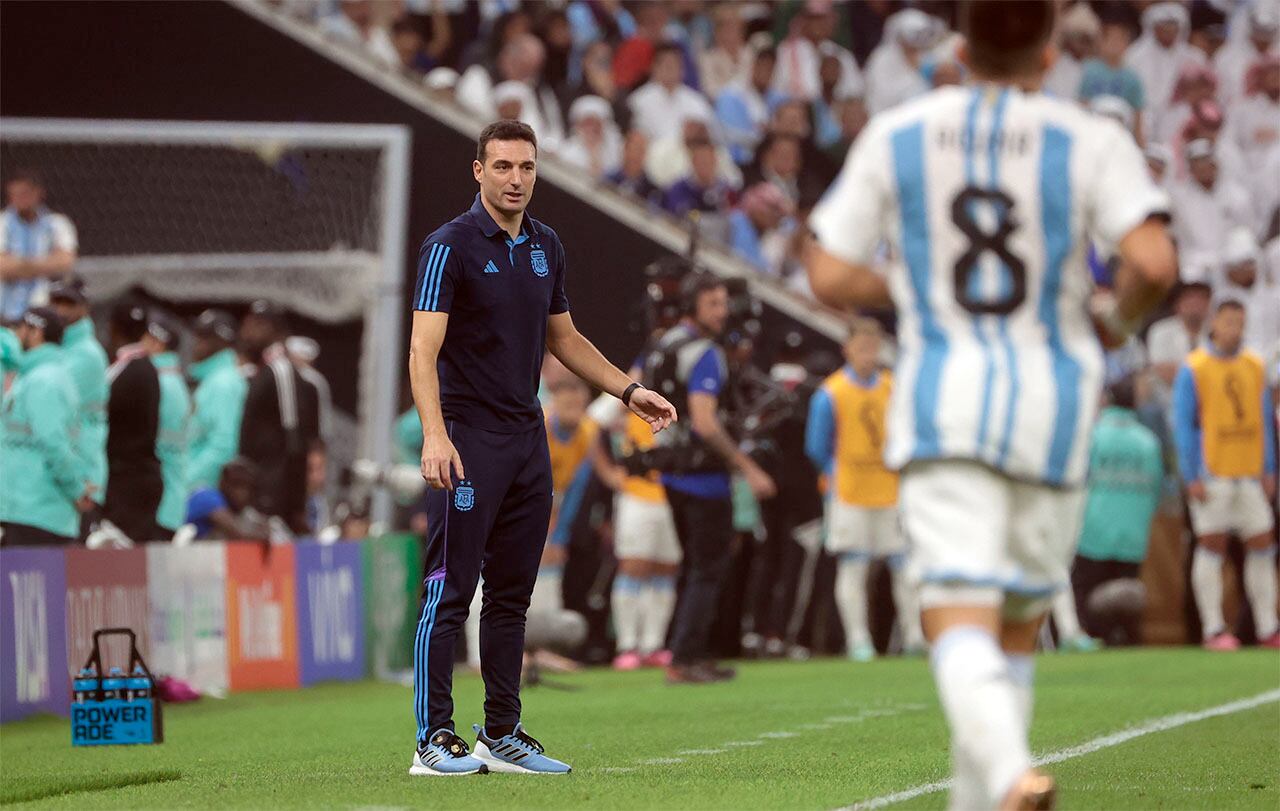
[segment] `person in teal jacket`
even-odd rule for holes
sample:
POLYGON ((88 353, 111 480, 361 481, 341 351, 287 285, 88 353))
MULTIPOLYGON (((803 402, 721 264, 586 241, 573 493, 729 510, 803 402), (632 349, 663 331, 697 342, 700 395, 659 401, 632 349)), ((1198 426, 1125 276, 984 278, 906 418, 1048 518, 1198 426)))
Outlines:
POLYGON ((198 317, 194 325, 195 341, 189 374, 196 380, 187 466, 187 491, 218 486, 222 468, 238 454, 240 430, 248 384, 239 369, 234 346, 237 334, 237 324, 229 314, 218 310, 207 310, 198 317))
POLYGON ((4 383, 3 376, 11 372, 16 372, 22 353, 21 341, 13 330, 6 327, 0 327, 0 392, 2 392, 4 383))
POLYGON ((180 334, 172 318, 165 314, 153 311, 142 343, 158 373, 160 388, 159 422, 155 452, 160 462, 164 491, 157 511, 156 522, 160 529, 171 536, 184 523, 188 492, 187 460, 191 397, 182 374, 178 353, 180 334))
POLYGON ((1141 423, 1136 412, 1132 378, 1124 378, 1110 387, 1110 403, 1102 412, 1092 434, 1087 498, 1082 528, 1072 575, 1073 589, 1085 628, 1092 635, 1116 642, 1138 643, 1142 603, 1136 599, 1127 599, 1103 612, 1090 609, 1090 597, 1105 584, 1120 580, 1131 581, 1129 593, 1140 595, 1139 568, 1146 555, 1152 521, 1161 499, 1164 475, 1160 441, 1152 431, 1141 423))
POLYGON ((79 396, 79 418, 80 430, 77 451, 94 491, 92 499, 96 504, 101 504, 105 489, 107 473, 106 441, 107 437, 106 406, 108 391, 106 373, 109 365, 106 352, 96 337, 94 324, 89 315, 89 306, 82 279, 70 278, 52 285, 49 293, 50 303, 66 325, 61 344, 63 361, 79 396))
POLYGON ((79 530, 80 512, 88 507, 90 489, 75 448, 79 430, 76 392, 62 359, 63 324, 54 309, 40 306, 25 312, 16 330, 23 351, 17 376, 0 405, 0 416, 5 428, 0 433, 0 467, 5 483, 0 488, 0 527, 3 545, 72 544, 79 530))

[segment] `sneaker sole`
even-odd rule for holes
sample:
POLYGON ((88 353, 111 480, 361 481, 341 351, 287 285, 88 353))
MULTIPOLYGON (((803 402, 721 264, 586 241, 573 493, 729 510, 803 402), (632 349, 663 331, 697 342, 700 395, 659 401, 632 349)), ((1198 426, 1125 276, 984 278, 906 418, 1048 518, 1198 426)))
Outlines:
POLYGON ((477 742, 476 749, 472 755, 487 765, 490 772, 499 773, 529 774, 538 775, 560 775, 569 774, 573 769, 563 772, 539 771, 526 768, 522 766, 504 761, 491 754, 486 746, 481 742, 477 742))
POLYGON ((449 777, 464 776, 480 774, 487 774, 489 771, 487 765, 482 765, 477 769, 467 771, 451 772, 438 771, 425 766, 412 765, 408 772, 412 776, 430 776, 449 777))

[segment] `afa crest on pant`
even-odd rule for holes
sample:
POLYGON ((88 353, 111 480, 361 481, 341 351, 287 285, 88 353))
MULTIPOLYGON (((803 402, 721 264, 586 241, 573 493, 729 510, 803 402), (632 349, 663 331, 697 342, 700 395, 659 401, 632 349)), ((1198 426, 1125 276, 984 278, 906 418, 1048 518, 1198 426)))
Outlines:
POLYGON ((454 490, 454 505, 457 510, 462 511, 468 511, 472 509, 475 503, 474 494, 474 489, 469 483, 464 481, 454 490))
POLYGON ((530 257, 532 268, 535 274, 540 277, 544 277, 548 275, 549 269, 545 251, 539 249, 531 250, 530 257))

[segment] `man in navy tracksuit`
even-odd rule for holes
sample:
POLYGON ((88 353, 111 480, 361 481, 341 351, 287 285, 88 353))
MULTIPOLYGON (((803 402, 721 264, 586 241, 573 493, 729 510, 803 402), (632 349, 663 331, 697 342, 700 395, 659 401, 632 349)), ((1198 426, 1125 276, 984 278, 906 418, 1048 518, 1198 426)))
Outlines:
POLYGON ((544 748, 520 726, 520 683, 526 614, 548 529, 552 499, 551 471, 543 417, 537 396, 543 351, 549 351, 591 385, 617 396, 658 432, 676 418, 674 407, 615 368, 573 325, 564 288, 565 254, 555 231, 524 214, 536 179, 537 145, 532 129, 511 119, 490 124, 480 135, 473 174, 481 189, 471 209, 431 234, 422 246, 415 289, 410 359, 411 386, 423 427, 422 473, 431 489, 427 501, 429 526, 423 606, 415 638, 415 709, 417 744, 411 775, 461 775, 491 771, 567 773, 569 765, 544 755, 544 748), (455 732, 451 687, 455 642, 481 574, 485 583, 481 615, 481 667, 486 689, 484 727, 478 725, 475 755, 455 732))

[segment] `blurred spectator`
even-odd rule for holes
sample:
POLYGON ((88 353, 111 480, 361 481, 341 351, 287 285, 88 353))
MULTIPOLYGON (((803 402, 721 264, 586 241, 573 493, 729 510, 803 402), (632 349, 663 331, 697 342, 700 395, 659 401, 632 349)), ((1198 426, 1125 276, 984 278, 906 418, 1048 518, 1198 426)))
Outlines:
POLYGON ((572 135, 558 153, 560 158, 576 168, 586 171, 591 178, 598 180, 618 170, 622 163, 623 151, 623 138, 613 118, 612 110, 608 102, 599 96, 585 95, 575 100, 568 111, 572 135))
POLYGON ((833 40, 837 20, 837 16, 829 0, 806 0, 802 11, 791 20, 789 34, 778 46, 773 88, 790 98, 810 101, 818 97, 821 91, 820 70, 822 55, 833 55, 840 64, 839 92, 844 96, 862 96, 864 92, 863 77, 852 54, 833 40))
POLYGON ((929 88, 921 72, 922 58, 935 39, 935 25, 932 17, 917 9, 908 8, 894 14, 887 21, 883 40, 868 60, 866 74, 866 101, 869 112, 873 115, 926 92, 929 88))
POLYGON ((1206 140, 1196 140, 1187 145, 1185 153, 1191 178, 1175 185, 1171 193, 1173 230, 1183 262, 1182 279, 1203 280, 1207 268, 1215 266, 1229 231, 1236 225, 1250 226, 1254 217, 1251 201, 1245 189, 1220 173, 1214 145, 1206 140))
POLYGON ((215 487, 220 480, 223 467, 237 455, 244 406, 248 385, 239 368, 234 346, 237 338, 237 324, 230 314, 217 310, 206 310, 195 321, 193 328, 195 338, 189 375, 197 382, 194 394, 188 462, 188 490, 215 487))
POLYGON ((701 54, 698 61, 702 92, 709 98, 717 100, 722 90, 733 83, 747 80, 752 70, 754 62, 752 49, 746 45, 746 26, 739 4, 723 1, 714 7, 711 14, 714 27, 713 45, 701 54))
POLYGON ((1177 177, 1184 179, 1190 175, 1188 163, 1187 146, 1196 140, 1203 140, 1213 145, 1215 158, 1225 177, 1234 179, 1248 176, 1248 171, 1234 143, 1229 139, 1221 138, 1224 116, 1222 109, 1213 99, 1205 99, 1191 106, 1191 114, 1184 124, 1181 131, 1173 142, 1176 157, 1180 159, 1177 167, 1177 177))
POLYGON ((126 299, 117 303, 111 311, 109 349, 114 361, 107 373, 110 387, 107 409, 107 450, 108 478, 102 515, 135 543, 155 541, 162 538, 156 517, 164 491, 160 462, 156 452, 159 429, 161 393, 159 375, 141 342, 148 329, 147 310, 137 301, 126 299))
POLYGON ((1081 2, 1073 5, 1060 16, 1058 27, 1058 55, 1045 77, 1043 87, 1047 92, 1065 99, 1078 99, 1080 94, 1084 62, 1096 53, 1102 25, 1087 3, 1081 2))
MULTIPOLYGON (((656 2, 644 2, 633 6, 635 17, 635 31, 615 48, 613 66, 614 78, 623 90, 630 90, 636 87, 647 77, 651 77, 657 73, 655 62, 658 50, 669 40, 667 29, 670 18, 668 4, 663 0, 656 2)), ((677 45, 677 53, 680 58, 680 76, 684 74, 684 51, 677 45)))
POLYGON ((15 329, 22 350, 18 375, 3 400, 4 430, 0 432, 0 470, 6 471, 4 486, 0 488, 0 545, 72 544, 79 531, 79 512, 90 509, 92 492, 84 466, 76 453, 78 427, 76 390, 61 357, 62 321, 53 309, 39 306, 25 312, 15 329))
POLYGON ((1148 130, 1148 137, 1160 142, 1169 142, 1175 140, 1199 103, 1213 100, 1217 87, 1217 77, 1213 70, 1205 65, 1192 63, 1187 63, 1181 69, 1174 85, 1170 105, 1162 112, 1152 116, 1148 130))
POLYGON ((1245 307, 1244 346, 1265 359, 1272 359, 1280 345, 1280 286, 1262 263, 1261 250, 1248 228, 1236 227, 1228 234, 1222 256, 1222 273, 1214 283, 1214 306, 1225 301, 1237 301, 1245 307))
POLYGON ((1166 188, 1170 180, 1169 169, 1173 162, 1173 156, 1172 151, 1165 143, 1149 142, 1146 147, 1144 153, 1150 175, 1153 181, 1162 188, 1166 188))
POLYGON ((159 417, 156 451, 160 464, 163 487, 163 494, 156 513, 156 522, 166 538, 171 537, 185 522, 188 489, 187 459, 191 402, 190 394, 182 375, 179 355, 180 335, 175 321, 165 313, 152 312, 147 331, 141 342, 158 373, 160 390, 159 417))
POLYGON ((1089 109, 1096 114, 1113 120, 1131 134, 1136 123, 1134 110, 1125 100, 1117 96, 1100 95, 1094 97, 1088 104, 1089 109))
POLYGON ((537 27, 537 34, 544 46, 546 55, 545 65, 542 74, 542 81, 561 98, 565 97, 570 84, 571 76, 579 72, 574 60, 572 32, 566 16, 562 10, 552 9, 543 14, 537 27))
MULTIPOLYGON (((322 441, 315 441, 307 454, 306 483, 306 524, 309 532, 314 535, 329 526, 331 521, 328 494, 328 459, 326 449, 322 441)), ((351 539, 363 539, 367 533, 357 536, 342 536, 351 539)))
POLYGON ((626 105, 621 103, 624 95, 619 89, 613 75, 612 64, 612 48, 607 42, 596 42, 589 46, 581 58, 581 76, 577 86, 577 92, 581 95, 593 95, 601 98, 610 104, 613 109, 615 119, 619 115, 629 115, 626 105))
POLYGON ((1147 334, 1147 353, 1158 380, 1163 383, 1163 392, 1166 396, 1179 368, 1186 357, 1207 338, 1208 317, 1211 300, 1211 287, 1203 282, 1188 282, 1179 285, 1174 292, 1173 313, 1152 325, 1147 334))
POLYGON ((1128 50, 1125 57, 1125 65, 1137 73, 1143 84, 1148 109, 1153 120, 1158 120, 1172 103, 1173 88, 1183 67, 1188 63, 1199 64, 1204 62, 1203 55, 1188 43, 1189 21, 1187 8, 1178 2, 1158 2, 1146 8, 1142 16, 1143 33, 1128 50))
POLYGON ((387 67, 397 69, 401 66, 400 58, 390 36, 385 28, 374 21, 372 0, 340 0, 337 10, 319 20, 322 33, 334 40, 364 50, 372 57, 387 67))
POLYGON ((755 165, 744 174, 744 184, 751 187, 763 181, 772 184, 782 191, 794 208, 803 197, 816 196, 817 190, 811 178, 804 173, 803 147, 800 139, 786 134, 770 134, 761 145, 757 154, 755 165))
POLYGON ((781 257, 778 248, 785 243, 785 236, 780 233, 780 226, 793 210, 792 202, 776 185, 762 181, 746 189, 739 206, 730 213, 730 244, 733 251, 760 271, 771 273, 778 273, 781 257))
MULTIPOLYGON (((1280 54, 1261 58, 1249 68, 1246 96, 1236 103, 1226 124, 1226 138, 1239 150, 1246 166, 1259 168, 1264 164, 1268 151, 1280 147, 1280 54)), ((1274 176, 1267 177, 1263 175, 1262 181, 1274 186, 1280 181, 1274 176)))
POLYGON ((451 46, 450 23, 441 3, 433 3, 429 24, 431 39, 424 38, 421 26, 413 18, 401 17, 394 22, 391 29, 392 42, 397 54, 398 64, 403 71, 418 74, 426 74, 441 65, 451 46))
POLYGON ((717 176, 717 155, 715 146, 709 141, 698 141, 688 146, 692 172, 669 188, 664 197, 663 206, 669 213, 682 218, 692 210, 717 215, 727 214, 732 204, 734 189, 717 176))
POLYGON ((1226 18, 1223 13, 1206 2, 1193 4, 1190 10, 1190 31, 1188 39, 1190 45, 1198 52, 1206 64, 1212 64, 1216 55, 1226 41, 1226 18))
POLYGON ((314 339, 304 336, 290 336, 285 342, 286 353, 301 377, 315 388, 318 400, 320 437, 326 439, 332 436, 333 422, 333 409, 331 388, 326 378, 315 366, 320 353, 320 346, 314 339))
POLYGON ((932 89, 948 86, 954 86, 963 84, 966 78, 966 72, 963 65, 957 58, 948 58, 940 60, 933 60, 925 64, 923 72, 932 89))
POLYGON ((837 108, 840 103, 852 97, 838 92, 839 64, 835 58, 829 55, 823 57, 820 70, 822 89, 820 95, 812 102, 813 130, 813 141, 818 148, 824 148, 839 140, 841 131, 837 108))
POLYGON ((748 74, 739 76, 725 86, 715 99, 716 118, 736 163, 745 164, 752 160, 756 146, 762 137, 770 117, 770 110, 786 98, 770 86, 776 63, 776 52, 769 47, 755 54, 748 74))
POLYGON ((1141 643, 1140 624, 1142 599, 1125 601, 1108 600, 1102 586, 1124 579, 1130 592, 1145 597, 1139 577, 1140 566, 1146 555, 1152 521, 1161 498, 1164 472, 1159 439, 1137 419, 1134 382, 1131 377, 1116 382, 1109 390, 1109 403, 1102 411, 1092 433, 1086 503, 1077 553, 1071 575, 1074 598, 1087 634, 1105 640, 1108 645, 1141 643))
POLYGON ((1135 127, 1140 144, 1144 139, 1144 114, 1147 109, 1148 94, 1138 73, 1123 61, 1132 41, 1130 29, 1124 21, 1117 19, 1103 19, 1097 56, 1086 60, 1083 65, 1078 98, 1085 103, 1100 95, 1112 95, 1125 99, 1135 111, 1136 122, 1135 127))
POLYGON ((847 99, 838 106, 840 126, 840 138, 824 150, 829 161, 836 166, 842 165, 852 145, 869 120, 869 114, 862 99, 847 99))
POLYGON ((788 136, 798 139, 802 142, 808 141, 812 135, 812 125, 809 111, 811 106, 804 102, 796 100, 785 100, 774 106, 767 129, 767 134, 788 136))
POLYGON ((597 42, 615 43, 629 38, 635 34, 636 26, 635 20, 620 0, 573 0, 569 5, 566 12, 576 49, 582 50, 597 42))
POLYGON ((456 103, 456 89, 459 78, 458 73, 450 67, 438 67, 431 70, 424 78, 424 85, 431 96, 438 100, 450 103, 456 103))
POLYGON ((498 86, 504 87, 504 100, 519 99, 521 106, 519 119, 530 125, 538 136, 540 145, 550 149, 563 140, 564 134, 560 108, 554 92, 541 80, 545 59, 545 48, 539 39, 531 34, 521 34, 512 38, 498 54, 496 73, 480 62, 464 71, 456 87, 456 95, 460 102, 477 116, 491 120, 501 114, 496 91, 498 86))
POLYGON ((202 486, 193 490, 188 499, 186 522, 195 525, 198 540, 268 540, 269 531, 266 521, 252 506, 258 485, 256 467, 245 458, 233 458, 222 468, 217 487, 202 486))
MULTIPOLYGON (((650 179, 660 187, 668 187, 690 172, 689 145, 704 141, 714 141, 711 134, 710 119, 700 114, 685 120, 680 133, 655 141, 649 149, 646 161, 646 171, 650 179)), ((742 185, 742 172, 734 162, 728 150, 717 144, 717 174, 736 189, 742 185)))
POLYGON ((53 212, 44 205, 45 187, 39 176, 28 170, 19 169, 11 174, 5 184, 6 206, 0 219, 0 323, 17 321, 29 307, 46 304, 49 279, 70 271, 75 261, 78 244, 76 229, 66 216, 53 212))
MULTIPOLYGON (((77 452, 87 471, 86 475, 93 489, 91 496, 94 508, 85 514, 90 521, 101 504, 105 492, 107 475, 106 440, 107 434, 106 409, 108 394, 106 370, 108 366, 107 354, 97 339, 82 278, 69 277, 52 285, 49 292, 50 304, 66 325, 61 341, 63 362, 78 394, 78 433, 77 452)), ((88 524, 81 526, 81 537, 87 536, 88 524)))
POLYGON ((257 466, 259 477, 256 506, 263 515, 280 517, 294 533, 306 533, 307 456, 319 435, 318 395, 314 387, 306 381, 290 361, 283 346, 286 336, 286 314, 282 308, 265 299, 253 303, 241 326, 240 339, 246 354, 259 365, 248 385, 240 431, 239 452, 257 466))
POLYGON ((1252 5, 1247 14, 1247 37, 1236 38, 1217 53, 1215 63, 1222 87, 1221 100, 1224 104, 1233 106, 1237 100, 1246 94, 1246 79, 1250 68, 1262 58, 1280 55, 1280 9, 1275 4, 1259 2, 1252 5))
POLYGON ((339 532, 339 540, 352 541, 364 540, 370 537, 372 524, 367 503, 349 501, 338 504, 333 511, 333 517, 339 532))
POLYGON ((646 169, 649 139, 641 130, 631 130, 624 141, 621 167, 615 171, 607 175, 606 179, 622 191, 644 202, 655 203, 660 192, 647 176, 646 169))
POLYGON ((684 122, 690 118, 706 121, 711 119, 711 109, 705 98, 696 91, 681 83, 683 67, 682 52, 678 46, 665 44, 658 47, 652 57, 652 80, 633 92, 628 101, 634 125, 655 140, 679 135, 684 122))

